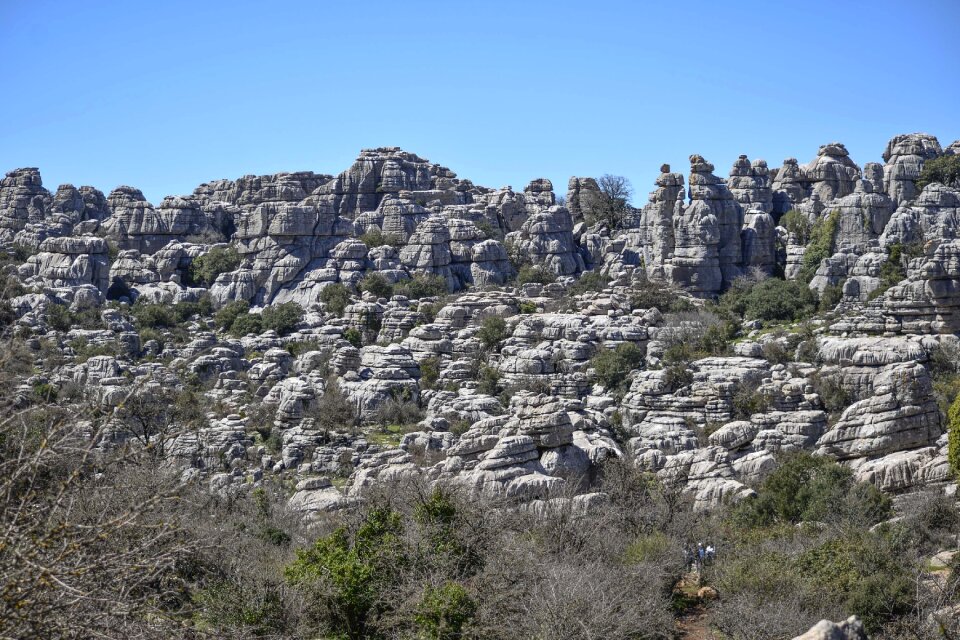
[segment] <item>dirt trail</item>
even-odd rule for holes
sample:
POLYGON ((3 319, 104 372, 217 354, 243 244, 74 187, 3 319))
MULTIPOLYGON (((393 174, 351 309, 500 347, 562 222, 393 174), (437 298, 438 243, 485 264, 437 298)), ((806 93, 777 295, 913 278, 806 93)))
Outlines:
POLYGON ((676 626, 681 638, 685 640, 717 640, 718 636, 710 629, 710 615, 708 610, 696 596, 700 587, 700 575, 694 571, 685 575, 674 587, 674 592, 699 601, 690 606, 676 621, 676 626))

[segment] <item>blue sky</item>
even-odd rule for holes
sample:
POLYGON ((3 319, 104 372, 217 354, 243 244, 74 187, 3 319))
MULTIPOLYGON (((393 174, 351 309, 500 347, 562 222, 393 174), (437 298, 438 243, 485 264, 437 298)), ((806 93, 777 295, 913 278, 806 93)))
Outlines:
POLYGON ((738 154, 764 158, 775 167, 787 156, 809 161, 822 143, 842 140, 858 163, 879 160, 887 139, 898 133, 926 130, 946 145, 960 136, 960 0, 785 2, 553 2, 287 1, 88 1, 0 0, 0 49, 4 89, 0 107, 0 171, 37 165, 51 191, 60 183, 91 184, 106 192, 120 184, 136 185, 155 203, 167 194, 189 193, 197 184, 212 179, 295 170, 336 173, 346 168, 362 147, 397 145, 444 165, 481 185, 523 187, 532 177, 549 177, 561 194, 570 175, 622 174, 630 178, 642 203, 663 161, 688 174, 687 155, 700 152, 725 176, 738 154))

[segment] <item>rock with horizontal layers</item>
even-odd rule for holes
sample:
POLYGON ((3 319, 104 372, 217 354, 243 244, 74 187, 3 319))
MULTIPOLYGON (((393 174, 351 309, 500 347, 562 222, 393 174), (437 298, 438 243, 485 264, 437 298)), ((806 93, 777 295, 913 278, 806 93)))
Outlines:
POLYGON ((918 362, 887 365, 873 380, 873 396, 856 402, 845 410, 837 424, 823 435, 817 443, 817 453, 842 460, 878 456, 931 445, 942 433, 939 410, 934 399, 931 381, 926 368, 918 362))
POLYGON ((884 189, 891 199, 895 208, 903 203, 911 201, 919 194, 915 182, 920 176, 924 162, 942 155, 943 151, 936 137, 925 133, 899 134, 890 139, 883 154, 884 162, 883 175, 884 189))

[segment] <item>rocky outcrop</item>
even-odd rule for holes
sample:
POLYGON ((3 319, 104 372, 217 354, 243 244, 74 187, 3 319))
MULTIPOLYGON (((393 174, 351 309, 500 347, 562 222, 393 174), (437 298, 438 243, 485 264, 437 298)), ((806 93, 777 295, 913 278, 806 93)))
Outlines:
POLYGON ((678 198, 683 196, 684 179, 682 173, 671 173, 669 164, 661 165, 661 172, 655 181, 656 189, 650 193, 647 204, 641 210, 637 243, 642 253, 643 264, 649 277, 663 280, 666 276, 665 266, 669 263, 674 253, 675 238, 673 217, 678 198))
POLYGON ((943 152, 936 137, 923 133, 897 135, 890 139, 883 154, 884 161, 883 178, 885 190, 893 202, 894 207, 914 199, 918 194, 915 182, 919 177, 925 161, 940 156, 943 152))
POLYGON ((765 160, 759 159, 751 163, 746 155, 740 155, 731 169, 727 185, 734 198, 741 206, 742 210, 754 210, 769 213, 773 213, 773 197, 768 166, 765 160))
POLYGON ((696 210, 690 214, 685 211, 684 216, 694 219, 707 217, 708 213, 717 220, 718 241, 717 246, 719 266, 721 273, 721 287, 725 288, 736 278, 742 274, 742 250, 740 234, 743 226, 743 211, 721 178, 712 174, 714 166, 698 155, 690 156, 691 172, 689 179, 689 187, 690 203, 687 208, 696 210))
POLYGON ((513 246, 515 251, 536 266, 540 266, 555 274, 563 276, 576 274, 583 271, 585 266, 572 234, 572 220, 567 208, 555 206, 533 215, 524 223, 519 231, 507 236, 507 244, 513 246))

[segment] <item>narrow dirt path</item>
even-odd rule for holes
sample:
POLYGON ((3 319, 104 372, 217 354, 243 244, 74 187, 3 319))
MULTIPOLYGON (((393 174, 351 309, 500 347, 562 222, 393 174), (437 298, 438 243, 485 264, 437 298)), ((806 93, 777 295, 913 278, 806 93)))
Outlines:
POLYGON ((717 640, 718 636, 710 629, 710 615, 708 610, 697 596, 700 585, 700 577, 697 571, 692 571, 684 576, 674 587, 674 593, 695 601, 676 619, 676 627, 682 640, 717 640))

